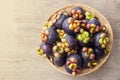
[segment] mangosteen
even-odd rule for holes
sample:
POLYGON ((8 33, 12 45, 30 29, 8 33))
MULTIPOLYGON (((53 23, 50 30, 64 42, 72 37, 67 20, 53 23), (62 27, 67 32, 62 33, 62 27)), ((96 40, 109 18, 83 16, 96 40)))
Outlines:
POLYGON ((69 17, 65 19, 63 23, 62 28, 67 34, 74 35, 78 32, 79 32, 80 28, 80 20, 75 20, 74 18, 70 17, 69 17))
POLYGON ((62 47, 64 47, 65 52, 69 55, 69 54, 76 53, 78 48, 77 41, 73 36, 69 35, 65 35, 62 39, 61 37, 62 47))
POLYGON ((67 58, 66 64, 65 65, 65 69, 66 71, 74 76, 75 76, 80 73, 81 69, 80 70, 82 62, 82 61, 81 57, 77 54, 76 53, 74 54, 70 54, 67 58))
POLYGON ((89 20, 88 23, 89 24, 95 24, 96 26, 99 25, 100 27, 100 23, 98 19, 94 18, 93 18, 89 20))
POLYGON ((76 7, 72 9, 71 12, 71 16, 75 19, 83 19, 84 17, 85 11, 80 7, 76 7))
POLYGON ((94 48, 95 58, 97 60, 101 59, 103 56, 104 58, 105 52, 103 49, 100 49, 94 48))
POLYGON ((89 20, 88 21, 85 27, 86 27, 86 28, 89 32, 93 34, 102 30, 103 29, 104 29, 100 24, 100 23, 96 18, 92 18, 89 20))
MULTIPOLYGON (((62 53, 59 57, 55 57, 54 55, 53 60, 53 64, 59 67, 63 66, 66 62, 67 53, 66 55, 66 53, 62 53)), ((59 53, 54 53, 57 54, 59 53)))
POLYGON ((82 58, 82 67, 87 68, 88 68, 94 65, 93 62, 95 58, 94 50, 91 48, 87 47, 83 47, 81 50, 81 51, 78 52, 79 56, 80 54, 82 58))
POLYGON ((56 16, 56 22, 53 24, 55 25, 57 29, 61 29, 62 27, 62 25, 64 21, 68 16, 68 14, 64 12, 65 13, 60 14, 56 16))
POLYGON ((51 27, 49 28, 48 28, 42 31, 41 35, 42 41, 43 42, 45 42, 51 44, 55 43, 57 41, 58 37, 57 30, 56 32, 55 28, 51 27))
POLYGON ((85 29, 80 29, 80 33, 78 35, 77 33, 77 38, 79 45, 83 46, 88 44, 90 42, 91 36, 89 32, 84 30, 85 29))
POLYGON ((105 49, 107 46, 109 42, 109 38, 107 33, 103 32, 99 32, 97 33, 93 36, 93 38, 94 46, 99 49, 105 49))
POLYGON ((56 66, 63 66, 64 65, 66 61, 67 55, 65 51, 65 48, 63 47, 61 42, 59 42, 54 46, 53 47, 52 51, 53 49, 53 56, 54 54, 53 61, 56 66))
POLYGON ((48 57, 49 58, 53 55, 52 52, 52 45, 51 45, 47 43, 41 43, 40 47, 38 49, 38 53, 39 55, 43 55, 44 57, 48 57))
POLYGON ((71 49, 78 47, 77 46, 77 41, 74 37, 70 35, 66 35, 65 38, 67 43, 69 43, 71 49))

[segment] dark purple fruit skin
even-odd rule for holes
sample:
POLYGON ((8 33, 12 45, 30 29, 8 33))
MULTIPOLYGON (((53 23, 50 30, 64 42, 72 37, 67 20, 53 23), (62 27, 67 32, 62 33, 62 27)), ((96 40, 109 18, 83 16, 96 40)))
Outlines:
POLYGON ((93 42, 95 47, 99 49, 103 49, 101 46, 100 42, 99 44, 100 35, 104 32, 98 32, 100 33, 96 33, 93 37, 93 42))
POLYGON ((77 41, 73 36, 69 35, 68 35, 65 37, 67 42, 70 44, 70 48, 73 49, 76 47, 77 47, 77 41))
POLYGON ((82 41, 78 40, 77 41, 80 47, 81 46, 92 46, 90 43, 92 42, 84 43, 82 41))
POLYGON ((88 42, 85 46, 93 48, 94 46, 94 44, 92 40, 90 40, 89 43, 88 42))
POLYGON ((95 58, 97 60, 102 59, 100 58, 104 57, 105 54, 103 48, 102 50, 100 49, 94 48, 95 58))
POLYGON ((53 55, 52 52, 52 46, 51 45, 46 43, 42 43, 40 46, 40 47, 45 53, 48 58, 53 55))
POLYGON ((73 71, 71 69, 70 70, 66 64, 65 66, 64 66, 66 71, 71 74, 72 74, 73 71))
POLYGON ((72 9, 76 10, 80 10, 82 11, 84 10, 80 7, 76 7, 72 9))
POLYGON ((49 28, 48 29, 49 33, 50 31, 50 36, 49 34, 48 38, 49 39, 45 42, 51 44, 55 43, 58 38, 58 35, 56 30, 54 29, 56 28, 51 27, 49 28))
POLYGON ((55 65, 59 67, 64 65, 66 62, 67 55, 68 54, 64 53, 60 56, 60 58, 53 57, 53 61, 55 65))
POLYGON ((83 61, 82 66, 84 68, 89 68, 88 65, 89 61, 85 61, 87 62, 83 61))
POLYGON ((88 62, 93 60, 89 59, 90 58, 85 56, 85 52, 82 51, 81 54, 81 56, 83 60, 83 62, 88 62))
POLYGON ((61 14, 60 19, 58 19, 56 23, 55 24, 55 25, 57 29, 61 29, 62 27, 62 25, 64 21, 68 16, 64 14, 61 14))
POLYGON ((81 50, 79 50, 78 53, 81 57, 82 59, 82 67, 85 68, 89 68, 87 64, 90 62, 92 62, 92 59, 88 59, 90 58, 85 56, 85 52, 84 52, 81 50))
POLYGON ((78 40, 77 39, 77 43, 80 44, 78 45, 82 47, 85 46, 89 47, 93 46, 93 45, 92 41, 90 41, 87 43, 83 43, 82 41, 78 40))
POLYGON ((89 20, 88 23, 89 24, 95 24, 100 26, 100 22, 95 18, 93 18, 89 20))
MULTIPOLYGON (((80 56, 81 55, 75 54, 71 54, 67 57, 67 61, 66 62, 70 60, 70 58, 74 58, 77 59, 77 67, 80 68, 82 64, 82 60, 80 56)), ((72 70, 68 68, 67 64, 65 64, 65 69, 68 73, 72 74, 73 71, 72 70)))
POLYGON ((78 40, 77 41, 80 47, 81 46, 85 46, 85 45, 82 41, 78 40))
POLYGON ((80 55, 76 54, 71 54, 67 57, 67 61, 71 60, 70 59, 70 58, 74 58, 77 59, 77 66, 80 67, 82 63, 82 60, 80 55))
POLYGON ((75 34, 73 30, 69 30, 69 26, 68 19, 70 18, 66 18, 63 23, 62 25, 62 29, 68 34, 73 35, 75 34))

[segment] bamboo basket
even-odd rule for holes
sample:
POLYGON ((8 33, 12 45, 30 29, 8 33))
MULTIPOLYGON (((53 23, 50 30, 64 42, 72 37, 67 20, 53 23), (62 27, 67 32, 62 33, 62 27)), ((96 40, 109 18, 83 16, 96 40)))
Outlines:
MULTIPOLYGON (((54 14, 58 14, 65 11, 68 12, 70 12, 71 9, 75 7, 79 7, 78 6, 83 8, 85 10, 93 13, 93 15, 94 13, 96 17, 97 17, 101 24, 105 25, 108 31, 110 39, 109 46, 107 46, 111 49, 110 50, 112 49, 113 41, 113 34, 111 26, 105 17, 99 12, 95 9, 91 7, 84 4, 78 3, 80 4, 72 4, 64 7, 60 9, 59 9, 50 15, 47 21, 51 20, 52 19, 54 14)), ((86 75, 95 71, 101 67, 107 60, 110 55, 110 54, 109 52, 106 56, 99 60, 99 64, 98 62, 97 66, 93 67, 95 68, 82 69, 81 73, 76 76, 81 76, 86 75)), ((65 67, 57 67, 50 61, 52 60, 47 59, 50 64, 57 70, 65 74, 70 75, 72 74, 67 73, 64 68, 65 67)))

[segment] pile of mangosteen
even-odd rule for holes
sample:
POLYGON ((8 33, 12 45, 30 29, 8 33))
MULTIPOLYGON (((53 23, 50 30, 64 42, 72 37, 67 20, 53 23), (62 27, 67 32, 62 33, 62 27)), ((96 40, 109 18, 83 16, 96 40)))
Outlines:
POLYGON ((37 50, 39 55, 41 55, 44 57, 48 58, 51 62, 54 65, 58 67, 64 67, 67 72, 75 76, 80 73, 82 69, 92 68, 96 66, 101 58, 102 58, 109 53, 109 48, 106 47, 109 45, 109 35, 107 31, 106 26, 102 25, 96 16, 92 13, 84 10, 83 8, 79 7, 73 7, 70 12, 64 11, 63 12, 54 14, 50 20, 46 22, 40 35, 42 43, 41 43, 39 48, 37 50))

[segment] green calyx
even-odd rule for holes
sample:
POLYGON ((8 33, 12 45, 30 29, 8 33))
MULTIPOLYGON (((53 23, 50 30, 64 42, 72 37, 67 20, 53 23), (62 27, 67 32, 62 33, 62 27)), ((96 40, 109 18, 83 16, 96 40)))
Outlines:
POLYGON ((94 14, 89 12, 85 12, 86 19, 89 19, 87 20, 94 18, 96 16, 94 14))
POLYGON ((93 62, 92 65, 95 66, 97 65, 97 62, 93 62))
POLYGON ((109 41, 109 38, 103 35, 102 36, 99 40, 99 44, 100 43, 102 48, 105 48, 107 45, 109 41))
POLYGON ((92 25, 89 31, 91 32, 89 33, 94 33, 95 29, 96 29, 96 25, 94 24, 90 24, 92 25))
POLYGON ((88 62, 87 65, 89 67, 93 66, 92 65, 91 62, 88 62))
POLYGON ((96 24, 90 24, 91 27, 94 28, 96 27, 96 24))
POLYGON ((89 48, 87 53, 89 54, 93 53, 93 49, 91 48, 89 48))
POLYGON ((84 31, 84 29, 80 29, 80 33, 83 33, 84 31))
POLYGON ((83 31, 81 31, 82 33, 77 36, 77 40, 82 41, 84 43, 88 43, 90 39, 90 35, 89 32, 81 30, 83 31))
POLYGON ((85 27, 85 24, 83 23, 80 25, 83 27, 85 27))
POLYGON ((89 58, 88 57, 91 59, 94 59, 95 56, 93 52, 93 49, 88 47, 83 47, 82 51, 84 52, 85 57, 89 58))
POLYGON ((47 21, 44 25, 44 27, 49 28, 54 24, 50 21, 47 21))
POLYGON ((54 47, 54 51, 57 52, 58 52, 62 54, 64 51, 65 50, 61 47, 56 47, 58 48, 54 47), (56 48, 56 49, 55 50, 55 48, 56 48))
POLYGON ((60 39, 64 37, 65 33, 64 30, 57 29, 58 36, 60 39))
POLYGON ((103 43, 103 39, 101 37, 99 40, 100 45, 101 44, 103 43))
POLYGON ((83 43, 88 43, 90 39, 91 38, 85 38, 83 41, 83 43))
POLYGON ((60 49, 59 47, 59 53, 61 53, 61 55, 64 51, 65 50, 61 47, 60 49))
POLYGON ((78 35, 77 37, 77 41, 78 40, 82 41, 83 39, 82 35, 78 35))
POLYGON ((104 44, 102 44, 101 47, 104 48, 107 46, 104 44))
POLYGON ((110 53, 110 48, 109 48, 105 50, 108 51, 106 52, 110 53))
POLYGON ((39 48, 37 50, 37 54, 42 55, 44 54, 43 50, 39 48))
POLYGON ((41 52, 40 52, 36 52, 40 55, 44 54, 41 52))
POLYGON ((86 36, 84 37, 89 37, 89 33, 85 31, 83 34, 86 36))
POLYGON ((76 69, 77 68, 77 64, 76 63, 73 63, 69 64, 68 68, 69 66, 69 69, 76 69))
POLYGON ((105 50, 105 54, 111 53, 110 52, 110 48, 108 48, 105 50))
POLYGON ((87 66, 89 67, 96 66, 98 64, 95 60, 95 62, 88 62, 87 66))

